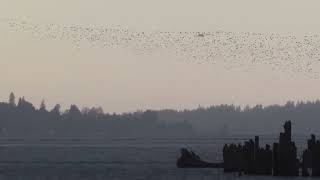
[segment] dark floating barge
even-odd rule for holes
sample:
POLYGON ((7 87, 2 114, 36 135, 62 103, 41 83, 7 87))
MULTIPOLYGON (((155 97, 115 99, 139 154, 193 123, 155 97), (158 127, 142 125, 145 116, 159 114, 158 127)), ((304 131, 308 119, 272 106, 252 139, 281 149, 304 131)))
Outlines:
POLYGON ((186 149, 185 148, 181 149, 181 156, 177 161, 177 168, 223 168, 225 173, 236 172, 240 174, 255 175, 292 176, 316 176, 320 177, 320 141, 316 139, 315 135, 311 135, 311 139, 308 140, 308 147, 303 151, 302 160, 300 161, 297 157, 297 148, 295 144, 292 140, 291 127, 291 121, 286 121, 284 125, 284 132, 280 133, 279 142, 273 143, 273 147, 267 144, 264 148, 259 146, 259 136, 256 136, 254 140, 250 139, 243 144, 225 144, 223 148, 223 162, 219 163, 211 163, 204 161, 197 155, 193 152, 186 149))

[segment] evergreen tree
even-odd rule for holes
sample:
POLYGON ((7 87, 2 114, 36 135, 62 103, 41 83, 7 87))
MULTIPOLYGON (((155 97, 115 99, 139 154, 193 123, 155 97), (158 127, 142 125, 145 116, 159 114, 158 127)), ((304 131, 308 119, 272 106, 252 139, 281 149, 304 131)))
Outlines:
POLYGON ((9 96, 9 104, 13 106, 16 106, 15 101, 15 96, 13 92, 11 92, 9 96))
POLYGON ((41 102, 39 110, 43 112, 43 111, 47 111, 46 110, 45 100, 41 100, 43 101, 41 102))
POLYGON ((56 104, 52 110, 51 109, 51 113, 55 114, 56 115, 60 115, 61 114, 60 109, 61 109, 61 105, 60 104, 56 104))

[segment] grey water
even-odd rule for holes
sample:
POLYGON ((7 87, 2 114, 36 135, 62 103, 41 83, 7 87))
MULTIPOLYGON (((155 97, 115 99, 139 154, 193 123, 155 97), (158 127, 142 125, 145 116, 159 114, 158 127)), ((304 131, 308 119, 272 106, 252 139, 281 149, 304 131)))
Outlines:
MULTIPOLYGON (((247 139, 247 137, 225 137, 223 138, 165 139, 136 139, 132 138, 104 139, 45 139, 35 140, 13 139, 0 139, 0 180, 76 180, 164 180, 217 180, 221 179, 225 180, 242 179, 293 179, 291 178, 279 178, 259 176, 242 176, 240 177, 236 174, 224 174, 222 169, 178 169, 175 164, 176 160, 179 156, 179 148, 186 147, 191 149, 200 155, 202 159, 212 162, 217 162, 222 161, 222 148, 224 143, 240 143, 247 139)), ((305 145, 306 137, 300 137, 295 139, 300 152, 305 145)), ((261 144, 275 142, 277 137, 265 137, 261 139, 261 144)), ((304 179, 301 176, 294 179, 304 179)))

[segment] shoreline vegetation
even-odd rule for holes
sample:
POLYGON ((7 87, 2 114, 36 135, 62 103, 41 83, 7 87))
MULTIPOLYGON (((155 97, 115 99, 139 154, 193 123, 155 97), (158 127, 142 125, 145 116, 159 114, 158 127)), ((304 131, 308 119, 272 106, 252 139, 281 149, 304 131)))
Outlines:
POLYGON ((111 139, 132 138, 148 138, 152 139, 171 138, 213 138, 217 137, 230 138, 235 138, 239 135, 268 135, 272 140, 279 130, 278 124, 283 122, 287 119, 291 120, 295 128, 295 135, 304 135, 312 133, 316 134, 320 132, 320 101, 294 102, 290 101, 283 105, 274 105, 266 106, 258 105, 251 107, 242 108, 234 105, 221 105, 211 106, 207 108, 200 107, 196 109, 179 111, 167 109, 168 110, 150 110, 119 114, 111 113, 105 113, 102 108, 98 107, 80 109, 77 105, 72 105, 64 112, 59 104, 55 105, 52 109, 48 110, 44 101, 42 101, 38 109, 23 97, 16 100, 15 94, 11 93, 7 102, 0 102, 0 135, 1 139, 53 139, 57 138, 78 139, 103 139, 107 138, 111 139))

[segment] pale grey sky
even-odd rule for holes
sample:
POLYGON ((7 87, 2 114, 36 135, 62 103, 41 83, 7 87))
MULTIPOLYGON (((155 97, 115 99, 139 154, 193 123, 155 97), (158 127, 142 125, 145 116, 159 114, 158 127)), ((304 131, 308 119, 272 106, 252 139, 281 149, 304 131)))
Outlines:
MULTIPOLYGON (((51 105, 55 103, 60 103, 65 106, 74 103, 83 106, 96 106, 101 105, 107 112, 121 112, 149 108, 155 109, 164 108, 193 108, 199 105, 204 106, 223 103, 247 104, 264 103, 262 104, 281 103, 290 99, 294 100, 315 99, 319 97, 320 87, 319 79, 311 78, 302 73, 294 73, 289 70, 281 72, 274 70, 267 66, 258 65, 249 71, 245 68, 237 69, 226 69, 223 65, 209 63, 203 64, 181 61, 169 53, 139 54, 123 49, 81 47, 79 50, 69 41, 31 38, 28 34, 11 32, 3 28, 0 31, 0 80, 1 84, 0 93, 1 100, 6 100, 9 92, 14 91, 19 96, 25 96, 34 103, 39 104, 43 97, 51 105)), ((243 0, 239 1, 233 0, 200 0, 196 1, 178 0, 138 0, 132 1, 116 0, 112 1, 104 0, 30 0, 26 1, 16 0, 0 0, 0 18, 17 18, 39 23, 73 24, 128 28, 132 30, 149 31, 214 31, 221 30, 235 32, 260 32, 267 33, 272 32, 286 34, 320 34, 320 22, 318 22, 320 2, 316 0, 301 1, 289 0, 243 0)))

